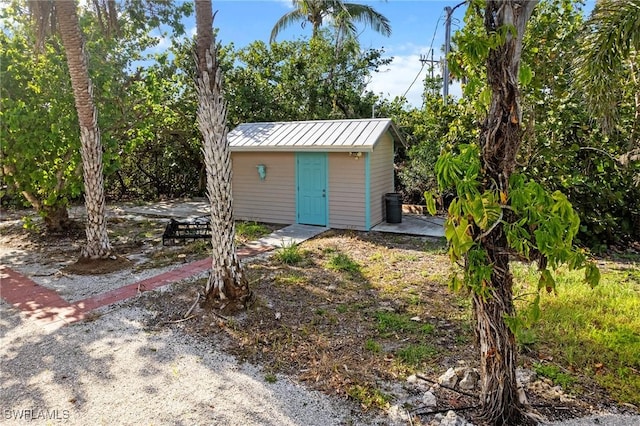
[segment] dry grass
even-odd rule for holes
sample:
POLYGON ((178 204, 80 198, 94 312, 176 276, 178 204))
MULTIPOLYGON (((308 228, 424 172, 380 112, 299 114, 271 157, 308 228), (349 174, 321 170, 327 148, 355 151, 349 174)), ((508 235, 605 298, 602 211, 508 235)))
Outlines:
MULTIPOLYGON (((390 401, 388 383, 402 379, 416 371, 436 374, 456 360, 472 358, 471 330, 466 302, 450 294, 440 278, 447 274, 448 266, 444 259, 442 243, 435 243, 424 238, 331 231, 320 238, 301 244, 302 261, 290 265, 271 258, 251 262, 247 267, 247 273, 258 299, 247 313, 225 323, 206 317, 197 325, 191 322, 192 331, 207 334, 222 331, 231 338, 227 349, 241 359, 264 365, 268 373, 284 373, 294 375, 316 388, 334 394, 359 398, 365 408, 383 407, 390 401)), ((185 294, 185 288, 173 294, 185 294)), ((194 299, 185 295, 185 301, 194 299)))
MULTIPOLYGON (((300 259, 288 264, 279 256, 256 259, 246 265, 246 271, 258 300, 248 311, 231 317, 227 322, 212 314, 201 311, 198 319, 173 326, 222 346, 241 360, 260 365, 264 368, 266 381, 273 380, 278 372, 297 378, 313 388, 357 401, 364 410, 382 409, 406 399, 410 387, 406 385, 406 376, 417 373, 434 380, 448 368, 462 365, 476 366, 477 354, 473 346, 474 338, 469 301, 465 297, 451 293, 445 282, 450 268, 443 243, 419 237, 340 231, 331 231, 296 248, 300 259)), ((611 398, 588 377, 575 377, 591 390, 589 395, 557 410, 557 401, 546 400, 544 395, 530 394, 530 400, 551 420, 587 414, 590 406, 605 407, 613 403, 611 398)), ((151 298, 147 303, 160 315, 149 319, 149 326, 181 316, 191 303, 198 287, 191 284, 176 287, 173 293, 151 298)), ((453 408, 477 404, 475 400, 459 395, 444 392, 438 397, 442 404, 453 408)), ((520 359, 525 366, 533 368, 541 356, 530 345, 520 359)), ((420 402, 402 407, 419 413, 420 402)), ((472 410, 464 412, 466 417, 474 419, 472 410)))
MULTIPOLYGON (((198 311, 192 320, 177 322, 192 305, 204 283, 178 283, 168 292, 150 292, 130 303, 144 303, 148 308, 148 328, 169 327, 200 337, 246 361, 263 366, 266 383, 277 379, 277 372, 290 375, 317 389, 357 401, 364 410, 383 409, 398 402, 412 391, 404 379, 415 372, 434 380, 448 368, 462 364, 476 366, 477 355, 474 346, 473 327, 468 299, 450 292, 446 284, 450 266, 443 242, 424 238, 389 234, 330 231, 283 254, 252 259, 246 265, 247 274, 257 298, 250 310, 222 319, 213 313, 198 311)), ((542 375, 570 372, 573 389, 590 389, 572 406, 559 411, 549 406, 544 413, 552 420, 586 413, 589 407, 608 407, 615 401, 630 402, 613 393, 616 389, 602 380, 604 368, 594 373, 602 376, 594 379, 587 369, 576 369, 560 354, 570 355, 559 337, 550 332, 545 321, 537 330, 547 341, 533 341, 519 359, 524 366, 539 369, 542 375), (558 370, 549 369, 549 353, 554 354, 558 370)), ((161 236, 166 220, 131 221, 115 218, 109 222, 110 237, 118 255, 138 257, 138 269, 193 261, 208 256, 208 247, 201 242, 177 247, 162 247, 161 236)), ((32 252, 37 262, 58 262, 74 259, 84 236, 80 232, 54 237, 16 226, 1 227, 0 243, 32 252)), ((454 394, 437 395, 442 404, 451 407, 477 404, 474 400, 454 394)), ((637 265, 624 274, 629 288, 637 288, 637 265)), ((541 404, 555 404, 534 393, 529 400, 541 404)), ((250 223, 246 232, 267 232, 250 223)), ((527 278, 516 268, 517 278, 525 282, 527 278)), ((572 299, 562 305, 577 306, 572 299)), ((473 411, 463 414, 472 420, 473 411)), ((630 334, 635 340, 640 331, 630 334)), ((418 404, 405 409, 420 409, 418 404)), ((633 395, 633 388, 623 390, 633 395)), ((637 365, 628 370, 636 373, 637 365)))

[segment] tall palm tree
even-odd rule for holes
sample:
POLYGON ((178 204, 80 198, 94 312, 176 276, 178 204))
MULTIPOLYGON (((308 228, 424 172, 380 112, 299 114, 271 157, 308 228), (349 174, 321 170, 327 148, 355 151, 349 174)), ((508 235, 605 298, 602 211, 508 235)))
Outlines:
MULTIPOLYGON (((626 151, 618 160, 624 165, 630 162, 640 161, 640 67, 638 63, 640 56, 640 0, 599 0, 587 23, 580 54, 576 58, 576 75, 578 86, 583 88, 588 105, 593 115, 597 117, 606 133, 613 131, 620 122, 620 104, 633 96, 634 116, 626 151)), ((635 175, 635 183, 640 186, 640 175, 635 175)))
POLYGON ((294 23, 301 22, 303 26, 308 22, 312 24, 312 37, 316 37, 326 18, 340 22, 336 27, 338 31, 346 31, 355 37, 356 33, 355 23, 363 23, 371 26, 374 31, 386 36, 391 35, 391 28, 388 19, 370 6, 353 3, 346 3, 341 0, 292 0, 294 9, 281 17, 274 26, 271 33, 270 42, 274 42, 280 32, 294 23))
POLYGON ((103 173, 101 136, 97 121, 97 111, 93 97, 93 88, 88 69, 88 58, 79 24, 77 12, 77 4, 75 0, 56 0, 51 4, 55 10, 63 45, 65 50, 80 127, 81 151, 85 192, 85 202, 87 213, 86 233, 87 241, 81 252, 81 257, 90 258, 105 258, 110 255, 111 249, 106 227, 104 183, 103 173))
POLYGON ((229 147, 227 137, 227 112, 222 89, 222 72, 217 59, 217 51, 213 29, 213 17, 211 0, 195 0, 197 33, 196 42, 196 86, 198 99, 197 118, 198 125, 203 137, 203 150, 207 175, 207 190, 211 211, 211 228, 213 252, 212 268, 205 289, 206 303, 210 306, 217 300, 229 299, 243 308, 251 299, 252 294, 236 253, 235 238, 235 225, 233 220, 231 179, 232 175, 229 147))
POLYGON ((581 51, 576 60, 576 75, 580 86, 584 88, 589 106, 596 117, 601 119, 606 130, 610 130, 617 122, 618 105, 625 89, 630 87, 634 95, 635 107, 636 129, 640 121, 640 68, 637 63, 640 52, 640 0, 599 0, 596 5, 587 23, 581 51), (626 80, 626 84, 618 83, 626 80))

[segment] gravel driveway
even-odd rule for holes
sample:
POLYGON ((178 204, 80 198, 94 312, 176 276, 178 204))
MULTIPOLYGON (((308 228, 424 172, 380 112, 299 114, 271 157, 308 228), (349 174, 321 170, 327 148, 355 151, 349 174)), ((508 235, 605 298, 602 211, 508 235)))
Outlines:
POLYGON ((0 349, 0 369, 2 424, 155 425, 291 425, 386 424, 372 419, 363 419, 347 401, 332 399, 322 394, 308 390, 284 377, 277 377, 276 383, 268 383, 259 369, 249 365, 238 365, 236 360, 218 351, 207 342, 201 342, 167 329, 152 333, 142 326, 143 311, 129 303, 110 309, 92 321, 73 324, 48 334, 33 322, 23 320, 17 310, 2 301, 0 308, 0 328, 2 335, 0 349))

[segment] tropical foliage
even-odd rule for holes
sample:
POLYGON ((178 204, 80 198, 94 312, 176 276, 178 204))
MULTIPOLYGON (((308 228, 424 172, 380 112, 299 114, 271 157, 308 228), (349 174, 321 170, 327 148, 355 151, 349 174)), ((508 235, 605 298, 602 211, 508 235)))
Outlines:
MULTIPOLYGON (((516 168, 522 138, 521 123, 523 118, 519 81, 530 79, 530 71, 525 67, 520 68, 526 28, 537 2, 499 1, 488 0, 482 7, 470 8, 468 13, 483 24, 484 32, 477 32, 473 38, 459 45, 460 51, 486 75, 485 96, 478 97, 478 110, 486 109, 477 143, 461 144, 443 151, 436 163, 436 173, 439 189, 454 189, 455 196, 449 207, 445 230, 452 262, 462 262, 464 266, 462 273, 454 272, 451 278, 452 288, 469 292, 472 298, 480 363, 482 419, 488 424, 526 424, 530 422, 518 394, 515 373, 517 354, 515 341, 518 325, 513 296, 513 277, 510 267, 510 257, 516 255, 529 262, 536 260, 541 271, 538 292, 555 290, 555 282, 552 272, 565 263, 572 269, 586 269, 585 278, 592 286, 599 282, 599 269, 572 243, 581 222, 565 195, 558 191, 549 193, 540 184, 521 175, 516 168)), ((428 209, 435 215, 434 195, 426 194, 428 209)))
POLYGON ((332 20, 337 38, 356 38, 356 23, 363 23, 368 25, 377 32, 387 36, 391 35, 391 28, 389 20, 370 6, 357 3, 346 3, 341 0, 292 0, 294 9, 282 16, 276 23, 271 33, 270 42, 274 42, 281 31, 294 23, 301 22, 303 26, 307 23, 312 24, 312 38, 318 37, 320 28, 326 20, 332 20))
MULTIPOLYGON (((522 146, 517 160, 524 175, 537 181, 550 191, 560 190, 567 196, 581 219, 577 241, 599 250, 640 238, 640 217, 639 212, 640 188, 634 182, 638 175, 640 162, 632 160, 629 145, 637 120, 633 108, 623 107, 616 110, 620 121, 614 133, 605 133, 600 125, 601 121, 588 107, 586 86, 577 80, 573 52, 579 51, 584 41, 585 21, 579 2, 568 0, 550 0, 541 2, 534 12, 526 31, 519 80, 522 95, 523 133, 522 146)), ((466 81, 462 88, 466 97, 457 104, 469 104, 457 116, 469 124, 474 123, 488 110, 489 100, 482 59, 487 52, 487 46, 482 43, 483 23, 479 16, 469 13, 465 18, 465 27, 454 35, 454 51, 450 60, 452 72, 466 81)), ((442 130, 438 139, 443 147, 447 140, 457 140, 442 130)), ((622 78, 615 87, 631 87, 622 78)), ((621 105, 633 105, 633 97, 627 97, 621 105)), ((461 138, 457 143, 468 143, 469 139, 461 138)), ((409 189, 415 185, 415 181, 407 183, 409 189)))
POLYGON ((18 202, 18 193, 41 214, 51 230, 60 231, 67 225, 68 215, 66 209, 70 201, 80 195, 82 186, 79 170, 80 157, 77 133, 77 117, 73 108, 73 100, 66 63, 58 45, 48 44, 35 59, 33 53, 34 39, 25 33, 9 36, 4 31, 0 33, 0 70, 2 82, 0 86, 0 139, 2 143, 1 156, 3 180, 6 186, 2 200, 18 202), (24 131, 25 123, 29 123, 29 132, 24 131), (12 197, 6 194, 17 194, 12 197))
MULTIPOLYGON (((54 31, 45 32, 46 38, 38 49, 38 27, 31 23, 25 2, 15 1, 0 10, 4 30, 0 36, 2 47, 0 69, 2 84, 0 132, 2 163, 3 203, 29 203, 42 215, 49 230, 61 230, 65 228, 68 203, 76 199, 83 193, 82 169, 80 165, 78 119, 73 113, 74 107, 68 70, 61 41, 54 31)), ((104 172, 108 176, 120 168, 121 161, 125 163, 130 148, 128 134, 142 122, 137 120, 141 115, 132 113, 136 99, 128 95, 131 88, 140 81, 142 72, 129 72, 135 62, 149 57, 144 51, 158 44, 159 37, 151 35, 151 30, 161 23, 172 25, 176 34, 183 30, 180 17, 190 12, 191 4, 172 6, 154 2, 132 1, 119 11, 121 17, 116 34, 107 35, 104 20, 106 16, 93 9, 79 9, 82 33, 87 34, 86 48, 89 53, 89 70, 94 88, 94 100, 100 113, 99 118, 102 139, 104 172)), ((120 172, 116 177, 122 182, 127 182, 120 172)), ((141 179, 135 183, 144 188, 145 181, 141 179)), ((142 97, 149 104, 154 98, 142 97)))
MULTIPOLYGON (((371 117, 372 108, 377 116, 393 117, 409 144, 399 150, 397 158, 398 182, 407 202, 424 203, 422 193, 436 188, 434 168, 441 151, 477 140, 478 125, 489 103, 481 57, 486 51, 476 34, 484 32, 479 17, 468 14, 463 28, 454 35, 454 49, 450 63, 455 76, 464 77, 465 98, 444 104, 427 90, 422 107, 409 107, 403 99, 382 99, 365 89, 371 75, 390 60, 381 50, 361 50, 356 40, 341 36, 326 18, 314 38, 270 43, 255 42, 245 47, 219 46, 220 63, 224 71, 229 127, 249 121, 371 117)), ((576 0, 546 0, 536 7, 525 36, 520 81, 521 85, 524 135, 518 160, 523 175, 540 183, 546 190, 564 192, 581 219, 577 242, 601 249, 640 238, 640 189, 634 180, 639 176, 639 162, 633 157, 638 122, 631 56, 620 56, 622 74, 607 75, 618 95, 613 126, 604 129, 600 114, 591 109, 586 80, 576 80, 575 52, 605 52, 586 45, 598 41, 583 34, 605 26, 596 24, 602 14, 616 6, 621 7, 634 2, 615 2, 610 8, 605 1, 587 22, 576 0)), ((148 8, 142 0, 117 4, 121 18, 115 30, 109 30, 109 13, 98 14, 93 7, 79 10, 90 56, 89 70, 95 87, 94 96, 99 112, 108 198, 153 198, 204 195, 204 168, 195 121, 196 92, 192 86, 192 41, 181 36, 180 18, 193 7, 189 2, 148 8), (162 53, 154 49, 161 35, 171 40, 171 47, 162 53), (169 25, 166 35, 152 32, 161 22, 169 25)), ((83 195, 78 140, 69 83, 65 81, 67 70, 60 42, 51 34, 37 57, 34 53, 36 31, 28 20, 24 2, 16 1, 1 10, 3 25, 1 61, 1 114, 3 203, 32 204, 47 218, 50 210, 63 209, 83 195)), ((622 53, 634 55, 634 40, 617 39, 622 53)), ((635 20, 613 27, 625 31, 635 20)), ((609 19, 631 16, 608 13, 609 19)))

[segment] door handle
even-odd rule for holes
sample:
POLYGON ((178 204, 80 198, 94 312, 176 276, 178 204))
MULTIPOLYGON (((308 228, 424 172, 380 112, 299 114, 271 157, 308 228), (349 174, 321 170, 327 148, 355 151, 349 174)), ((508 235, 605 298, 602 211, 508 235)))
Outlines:
POLYGON ((324 188, 322 191, 322 197, 325 197, 326 199, 326 191, 324 188))

